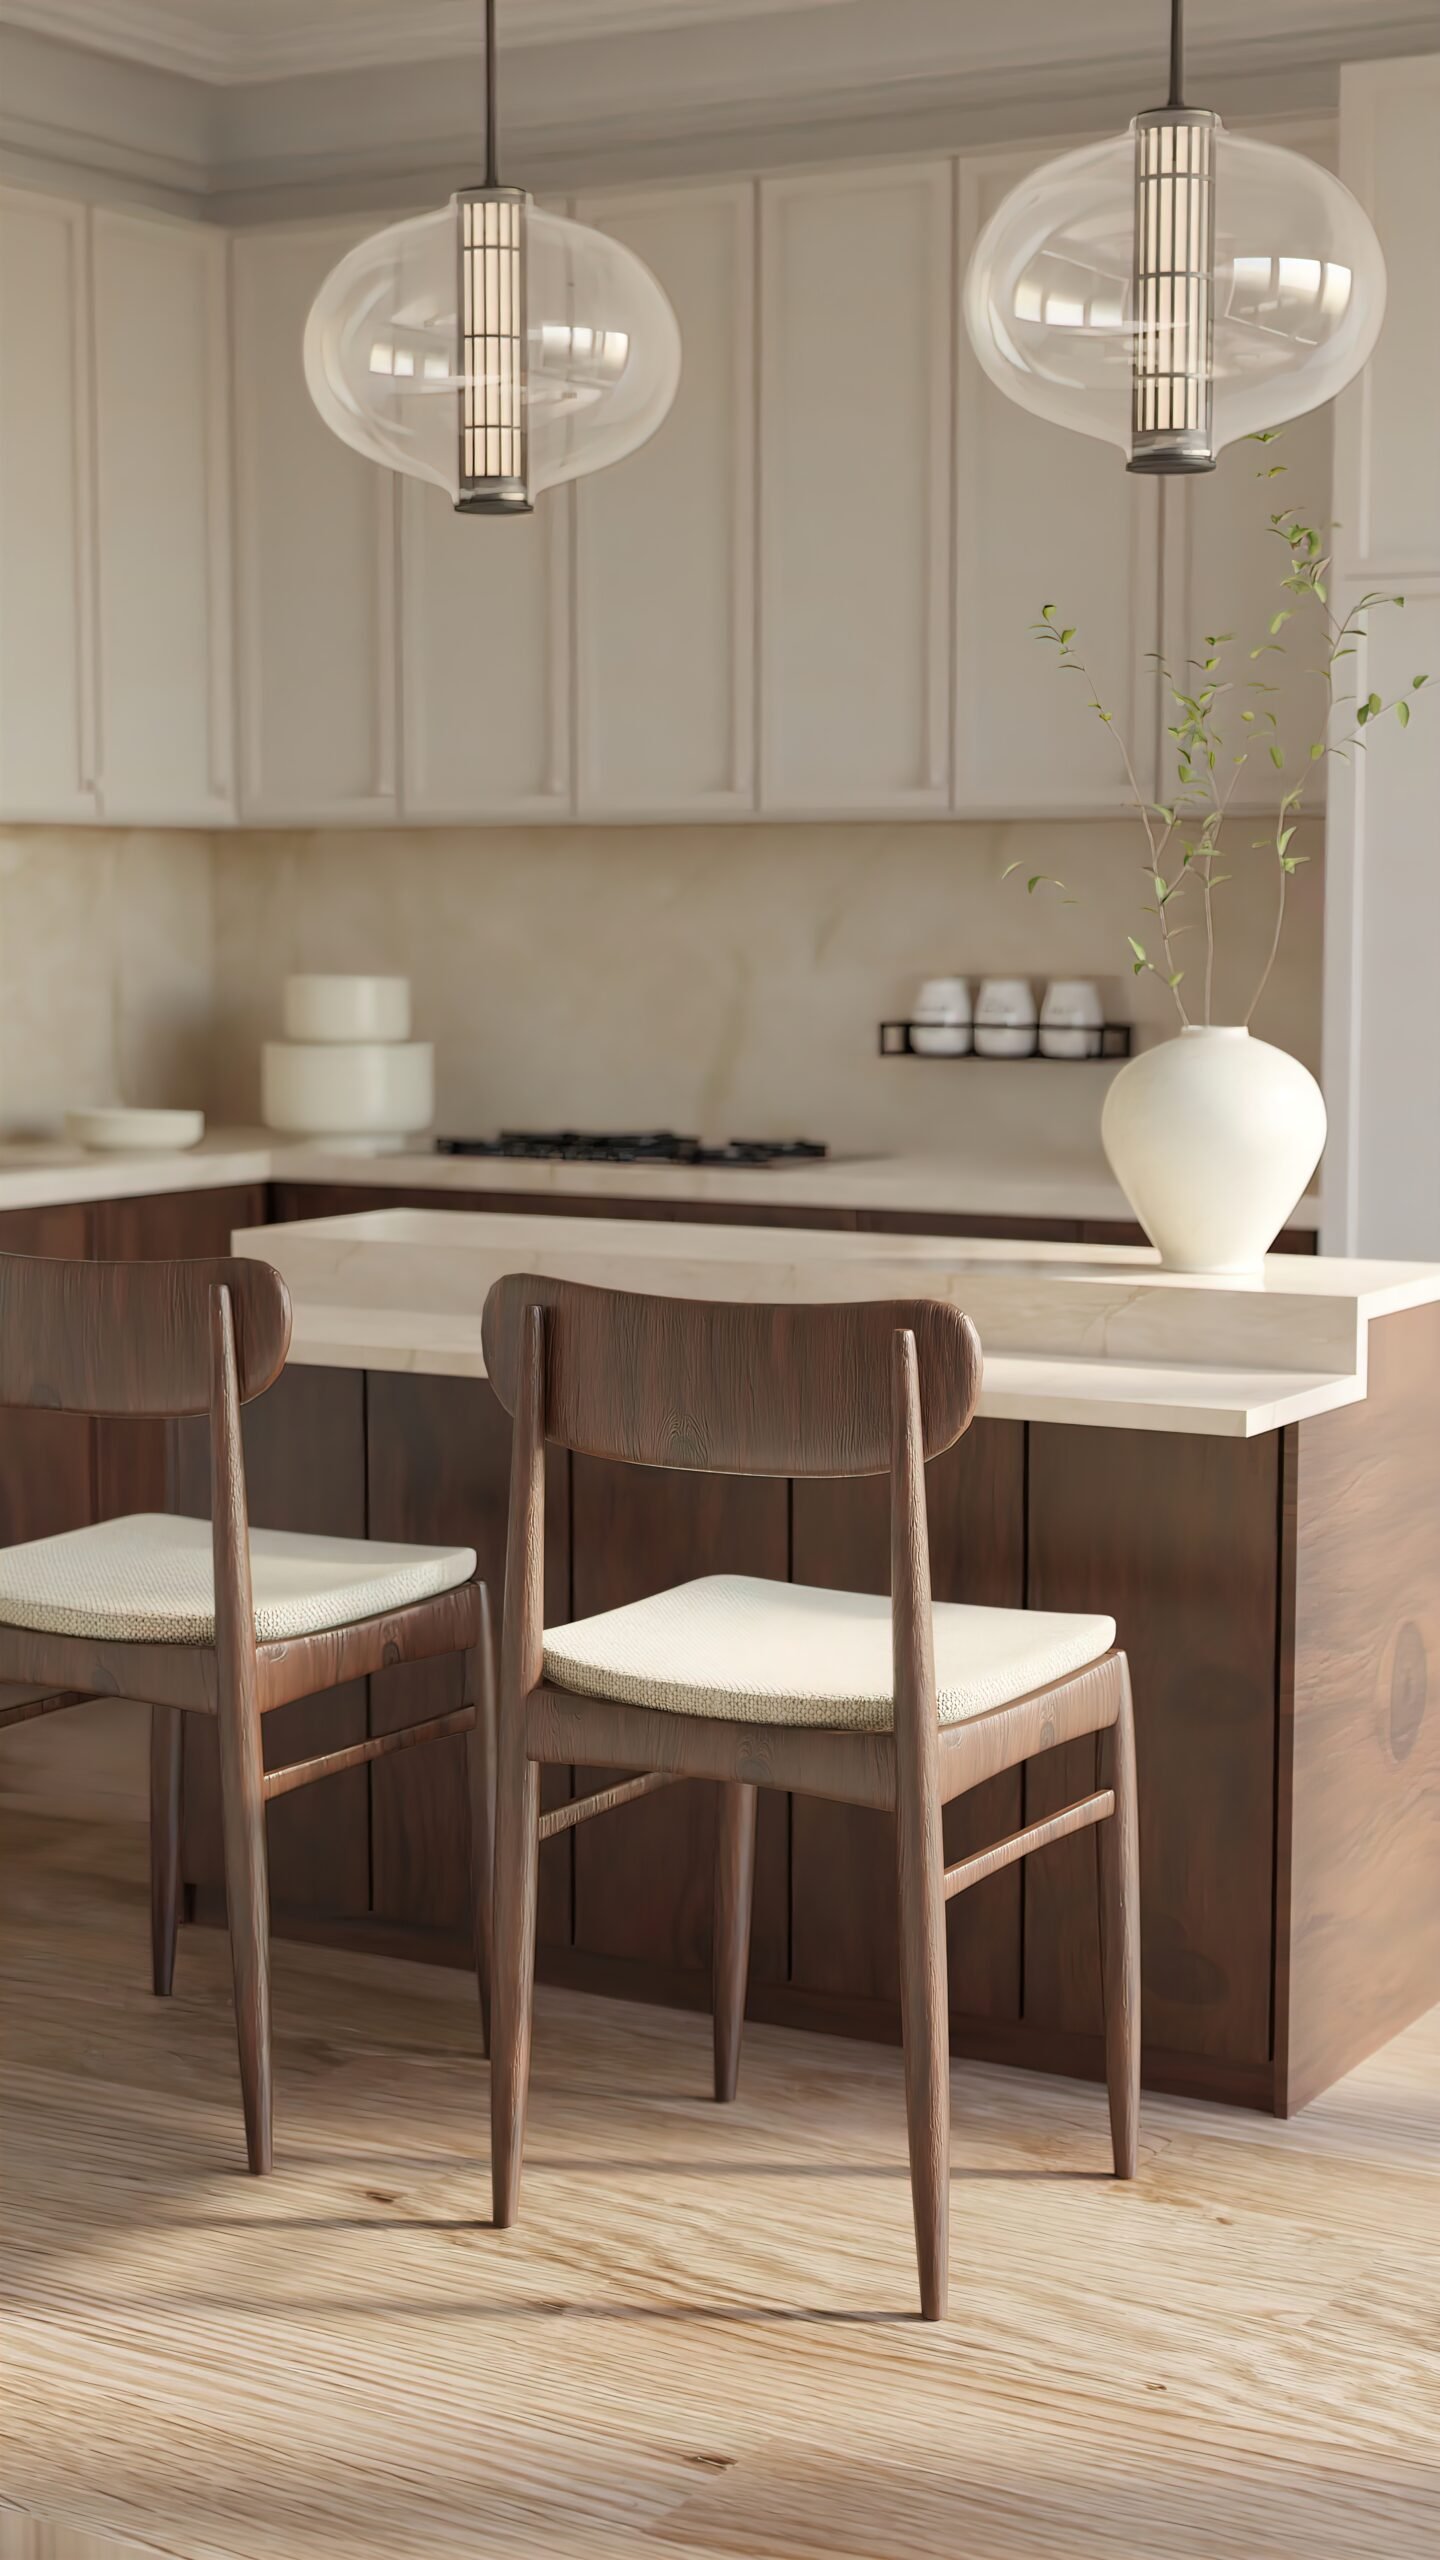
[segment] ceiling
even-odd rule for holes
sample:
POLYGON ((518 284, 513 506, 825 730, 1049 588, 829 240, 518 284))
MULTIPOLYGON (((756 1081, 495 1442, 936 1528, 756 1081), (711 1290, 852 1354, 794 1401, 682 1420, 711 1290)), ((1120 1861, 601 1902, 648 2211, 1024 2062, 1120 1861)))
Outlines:
MULTIPOLYGON (((483 14, 482 0, 0 0, 0 22, 220 83, 458 56, 479 46, 483 14)), ((501 41, 520 46, 663 32, 704 24, 848 6, 850 0, 498 0, 501 41)))
MULTIPOLYGON (((823 57, 867 21, 893 27, 896 59, 921 58, 936 72, 1027 65, 1040 77, 1046 66, 1164 52, 1166 0, 979 0, 849 0, 498 0, 502 38, 513 51, 641 37, 666 49, 688 38, 721 41, 737 56, 762 40, 797 41, 823 71, 823 57), (799 23, 818 15, 832 20, 833 35, 799 23)), ((246 84, 293 75, 449 59, 478 49, 483 0, 0 0, 0 23, 217 84, 246 84)), ((1264 47, 1271 60, 1287 54, 1297 63, 1440 45, 1440 0, 1190 0, 1188 18, 1192 56, 1224 68, 1264 47)))

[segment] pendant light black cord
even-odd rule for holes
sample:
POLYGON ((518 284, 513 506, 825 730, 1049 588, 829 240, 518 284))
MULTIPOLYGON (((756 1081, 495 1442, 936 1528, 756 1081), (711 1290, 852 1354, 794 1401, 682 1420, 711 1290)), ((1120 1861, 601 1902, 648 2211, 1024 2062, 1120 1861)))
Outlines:
POLYGON ((1170 89, 1167 105, 1176 109, 1185 105, 1183 94, 1184 49, 1183 0, 1171 0, 1170 73, 1170 89))
POLYGON ((485 183, 488 188, 498 185, 496 41, 496 0, 485 0, 486 122, 486 156, 485 183))

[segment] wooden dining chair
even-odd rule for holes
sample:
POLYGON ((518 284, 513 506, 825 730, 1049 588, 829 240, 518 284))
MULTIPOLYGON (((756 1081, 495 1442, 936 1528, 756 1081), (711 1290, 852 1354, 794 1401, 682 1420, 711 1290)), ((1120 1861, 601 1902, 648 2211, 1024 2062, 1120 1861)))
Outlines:
POLYGON ((484 1313, 484 1350, 492 1386, 515 1421, 501 1656, 493 1972, 492 2090, 494 2222, 504 2228, 517 2218, 529 2073, 539 1843, 554 1833, 688 1777, 720 1786, 714 1914, 714 2094, 735 2096, 747 1974, 758 1787, 773 1786, 894 1814, 905 2075, 912 2191, 923 2316, 945 2316, 948 2256, 949 2061, 945 1908, 948 1898, 1046 1844, 1097 1825, 1109 2109, 1116 2176, 1135 2176, 1139 2101, 1139 1971, 1136 1790, 1130 1683, 1112 1618, 931 1603, 924 1461, 953 1445, 970 1423, 980 1383, 980 1346, 968 1318, 940 1302, 775 1307, 684 1302, 514 1275, 492 1287, 484 1313), (892 1599, 716 1575, 548 1633, 543 1620, 545 1440, 601 1458, 669 1469, 775 1477, 891 1475, 892 1599), (1053 1746, 1101 1735, 1104 1783, 1080 1800, 946 1869, 940 1819, 947 1801, 1053 1746), (612 1766, 639 1775, 541 1815, 538 1775, 543 1764, 612 1766))
POLYGON ((151 1705, 151 1929, 154 1991, 172 1990, 180 1896, 180 1821, 183 1715, 208 1715, 217 1725, 225 1883, 249 2169, 263 2174, 273 2161, 266 1805, 278 1796, 395 1751, 463 1732, 470 1764, 474 1931, 483 2020, 488 2021, 489 1919, 494 1810, 494 1695, 487 1596, 473 1552, 249 1529, 240 1410, 280 1376, 291 1338, 291 1308, 284 1281, 268 1264, 246 1259, 111 1264, 0 1255, 0 1404, 100 1417, 210 1417, 212 1522, 160 1515, 133 1515, 0 1550, 0 1727, 96 1699, 135 1699, 151 1705), (275 1708, 384 1668, 454 1653, 465 1657, 463 1704, 453 1712, 288 1766, 265 1770, 261 1720, 275 1708))

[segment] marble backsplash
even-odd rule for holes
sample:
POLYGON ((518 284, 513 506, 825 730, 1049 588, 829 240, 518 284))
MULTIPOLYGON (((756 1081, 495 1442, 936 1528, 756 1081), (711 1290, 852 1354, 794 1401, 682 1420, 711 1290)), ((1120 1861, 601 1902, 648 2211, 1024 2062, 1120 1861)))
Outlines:
MULTIPOLYGON (((1156 1037, 1170 1012, 1164 989, 1125 970, 1125 932, 1144 932, 1145 888, 1129 829, 1085 823, 248 832, 202 836, 32 829, 0 834, 0 1123, 9 1131, 52 1128, 67 1100, 203 1101, 215 1119, 250 1122, 258 1112, 258 1042, 278 1029, 280 982, 291 969, 395 969, 414 980, 417 1031, 436 1040, 440 1122, 447 1127, 667 1124, 710 1134, 822 1136, 835 1149, 958 1153, 1005 1166, 1097 1163, 1102 1074, 1094 1071, 877 1059, 875 1024, 904 1010, 919 978, 940 972, 1099 976, 1111 1011, 1156 1037), (1030 871, 1059 875, 1068 891, 1024 892, 1030 871)), ((1319 1066, 1323 828, 1309 823, 1284 952, 1256 1028, 1319 1066)), ((1227 902, 1215 1013, 1223 1019, 1269 938, 1274 864, 1245 849, 1219 897, 1227 902)), ((1193 978, 1204 968, 1198 930, 1180 947, 1193 978)), ((1239 846, 1262 830, 1238 823, 1239 846)))
POLYGON ((39 827, 0 829, 0 1129, 7 1137, 55 1134, 67 1106, 124 1101, 137 1103, 204 1102, 215 1090, 214 857, 209 834, 39 827))
MULTIPOLYGON (((1171 1011, 1164 988, 1125 969, 1125 930, 1142 933, 1145 884, 1123 829, 1092 823, 497 830, 242 835, 216 842, 217 1104, 230 1119, 254 1114, 256 1045, 277 1023, 280 981, 290 969, 397 969, 413 978, 417 1029, 435 1040, 441 1125, 476 1132, 507 1125, 669 1126, 720 1135, 808 1134, 844 1150, 957 1152, 995 1163, 1098 1161, 1103 1076, 1096 1071, 878 1059, 877 1022, 904 1012, 920 978, 945 971, 1099 976, 1112 1014, 1159 1032, 1171 1011), (1059 875, 1075 902, 1048 888, 1028 899, 1023 879, 1035 870, 1059 875)), ((1300 870, 1284 955, 1258 1027, 1318 1066, 1322 890, 1318 858, 1300 870)), ((1232 901, 1226 944, 1252 968, 1269 935, 1273 865, 1247 853, 1221 895, 1232 901)), ((1221 968, 1218 994, 1233 1003, 1237 976, 1221 968)), ((1202 947, 1197 933, 1181 948, 1198 969, 1202 947)))

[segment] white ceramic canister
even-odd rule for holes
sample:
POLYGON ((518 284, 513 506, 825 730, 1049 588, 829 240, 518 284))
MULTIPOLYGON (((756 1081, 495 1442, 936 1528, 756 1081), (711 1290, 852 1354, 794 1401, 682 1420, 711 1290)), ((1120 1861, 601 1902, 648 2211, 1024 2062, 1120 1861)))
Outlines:
POLYGON ((303 973, 287 977, 283 993, 283 1026, 286 1040, 298 1043, 395 1043, 409 1040, 412 1022, 410 981, 405 977, 374 975, 303 973))
POLYGON ((969 985, 959 977, 929 979, 920 985, 912 1010, 911 1047, 913 1054, 928 1057, 955 1057, 970 1054, 972 1011, 969 985))
POLYGON ((1041 1005, 1039 1019, 1039 1051, 1042 1056, 1053 1059, 1081 1060, 1098 1057, 1102 1051, 1104 1012, 1099 989, 1095 981, 1056 981, 1048 984, 1041 1005))
POLYGON ((430 1127, 434 1114, 434 1049, 430 1042, 316 1043, 267 1042, 262 1046, 262 1116, 267 1126, 294 1135, 314 1136, 356 1148, 389 1147, 430 1127))
POLYGON ((1027 980, 1016 978, 990 978, 982 982, 975 1008, 974 1048, 976 1056, 990 1058, 1025 1058, 1034 1055, 1037 1043, 1037 1013, 1033 987, 1027 980))

